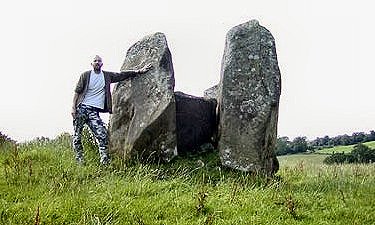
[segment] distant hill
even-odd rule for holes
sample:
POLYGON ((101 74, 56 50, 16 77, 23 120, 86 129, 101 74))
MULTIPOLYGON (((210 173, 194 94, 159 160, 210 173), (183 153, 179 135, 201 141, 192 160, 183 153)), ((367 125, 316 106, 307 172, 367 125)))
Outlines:
MULTIPOLYGON (((338 146, 327 148, 325 148, 321 150, 316 151, 317 153, 324 154, 342 153, 350 153, 353 149, 354 145, 349 145, 345 146, 338 146)), ((365 145, 373 149, 375 148, 375 141, 370 141, 372 142, 368 142, 362 143, 365 145)))

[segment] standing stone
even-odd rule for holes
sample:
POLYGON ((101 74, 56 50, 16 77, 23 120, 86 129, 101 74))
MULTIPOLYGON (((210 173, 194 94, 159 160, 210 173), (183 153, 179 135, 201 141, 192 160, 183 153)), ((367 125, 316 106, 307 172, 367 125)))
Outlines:
POLYGON ((147 73, 119 83, 114 87, 113 96, 113 113, 110 119, 110 151, 119 153, 126 160, 138 159, 142 161, 169 161, 177 154, 175 102, 174 93, 174 73, 171 55, 167 45, 165 35, 161 33, 157 33, 145 37, 140 41, 134 44, 127 52, 121 71, 128 70, 139 69, 150 62, 154 67, 147 73))
POLYGON ((216 108, 217 103, 215 99, 205 99, 202 97, 198 97, 185 94, 181 92, 175 92, 176 104, 176 118, 178 150, 178 155, 183 155, 189 153, 194 153, 206 151, 209 148, 213 149, 215 145, 217 131, 216 108))
POLYGON ((274 173, 278 170, 278 163, 274 151, 277 139, 277 127, 279 100, 281 89, 281 79, 278 65, 274 39, 270 32, 255 20, 250 21, 232 28, 227 34, 225 49, 222 62, 221 79, 219 89, 220 94, 219 97, 220 116, 219 129, 219 141, 218 146, 221 160, 223 165, 244 171, 248 171, 270 175, 274 173))

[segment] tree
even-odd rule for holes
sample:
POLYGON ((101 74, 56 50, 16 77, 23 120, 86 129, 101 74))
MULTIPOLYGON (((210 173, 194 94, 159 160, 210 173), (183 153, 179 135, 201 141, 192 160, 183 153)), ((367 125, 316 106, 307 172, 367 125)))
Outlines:
POLYGON ((367 136, 366 134, 366 141, 375 141, 375 131, 373 130, 371 130, 367 136))
POLYGON ((340 136, 340 140, 339 144, 340 143, 339 145, 350 145, 351 143, 349 135, 345 134, 346 135, 342 135, 340 136))
POLYGON ((306 152, 308 149, 307 137, 303 136, 304 137, 298 137, 294 138, 293 142, 291 144, 292 151, 293 153, 306 152))
POLYGON ((285 155, 291 153, 290 142, 288 137, 284 136, 285 137, 279 137, 277 140, 277 144, 275 153, 277 154, 275 155, 285 155))
POLYGON ((362 142, 365 140, 366 136, 364 133, 365 132, 356 132, 352 134, 352 138, 355 145, 356 144, 362 142))
POLYGON ((327 135, 322 138, 319 138, 319 146, 328 146, 330 141, 330 137, 327 135))

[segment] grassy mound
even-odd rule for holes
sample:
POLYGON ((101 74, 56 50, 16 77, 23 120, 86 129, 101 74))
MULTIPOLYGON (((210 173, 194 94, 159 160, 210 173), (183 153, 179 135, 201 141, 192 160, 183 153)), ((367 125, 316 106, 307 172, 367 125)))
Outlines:
POLYGON ((187 159, 179 158, 166 165, 136 163, 127 167, 116 157, 110 167, 99 166, 97 151, 86 149, 86 166, 80 166, 75 163, 69 137, 63 135, 54 140, 39 139, 33 142, 0 150, 0 224, 158 224, 341 224, 374 224, 373 204, 375 197, 375 164, 361 165, 339 165, 329 166, 322 164, 323 155, 293 155, 279 157, 281 168, 275 177, 267 178, 222 168, 217 152, 191 156, 187 159))

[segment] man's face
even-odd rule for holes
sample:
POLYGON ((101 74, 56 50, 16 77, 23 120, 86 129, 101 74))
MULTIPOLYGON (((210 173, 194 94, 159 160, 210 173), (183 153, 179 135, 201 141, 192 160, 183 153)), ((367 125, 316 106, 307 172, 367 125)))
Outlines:
POLYGON ((93 62, 91 64, 94 70, 99 71, 101 70, 102 64, 103 66, 102 59, 98 56, 96 56, 93 60, 93 62))

